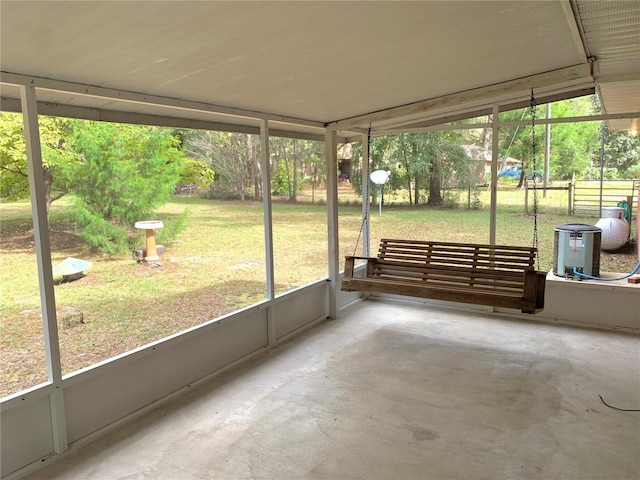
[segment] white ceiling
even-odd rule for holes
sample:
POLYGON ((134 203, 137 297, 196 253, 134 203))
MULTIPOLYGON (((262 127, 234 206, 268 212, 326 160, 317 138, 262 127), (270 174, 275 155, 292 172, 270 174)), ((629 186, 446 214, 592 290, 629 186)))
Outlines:
POLYGON ((640 110, 640 57, 638 50, 640 27, 640 2, 497 1, 339 2, 184 2, 36 2, 0 1, 0 62, 3 109, 16 109, 17 83, 35 84, 42 112, 119 120, 125 111, 137 113, 137 121, 168 124, 178 118, 187 119, 195 126, 208 124, 235 129, 256 129, 260 115, 276 121, 271 128, 311 134, 321 133, 323 124, 335 122, 351 132, 371 124, 379 128, 481 110, 496 102, 510 106, 527 99, 533 86, 539 98, 577 95, 595 86, 586 56, 596 56, 595 83, 600 75, 608 81, 600 88, 609 114, 640 110))

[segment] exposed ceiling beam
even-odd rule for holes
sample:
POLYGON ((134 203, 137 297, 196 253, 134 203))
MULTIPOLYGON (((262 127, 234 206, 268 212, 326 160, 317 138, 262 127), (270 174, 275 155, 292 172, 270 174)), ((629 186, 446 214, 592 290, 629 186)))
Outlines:
MULTIPOLYGON (((260 134, 260 127, 254 125, 225 123, 179 117, 155 115, 69 105, 59 104, 48 102, 37 102, 38 113, 42 115, 54 116, 86 120, 158 126, 172 128, 179 128, 214 131, 220 131, 258 135, 260 134)), ((270 135, 274 137, 292 138, 317 141, 325 141, 324 130, 318 133, 314 133, 274 128, 270 128, 270 135)), ((2 97, 0 101, 1 105, 1 111, 20 113, 22 111, 20 100, 13 98, 2 97)))
MULTIPOLYGON (((372 133, 372 137, 377 137, 409 133, 421 133, 429 131, 442 131, 465 130, 488 128, 493 126, 493 122, 483 122, 485 123, 465 124, 456 124, 458 125, 445 124, 421 125, 417 127, 407 127, 395 129, 377 131, 372 133)), ((536 120, 536 125, 572 123, 608 120, 618 120, 631 119, 640 120, 640 112, 629 112, 631 113, 609 114, 605 114, 586 116, 564 117, 547 119, 541 118, 536 120)), ((529 126, 532 124, 532 120, 522 120, 518 121, 498 121, 498 127, 529 126)), ((348 141, 360 141, 360 137, 352 137, 348 141)))
POLYGON ((199 111, 231 116, 261 119, 305 126, 324 128, 323 124, 319 122, 261 112, 221 106, 206 103, 120 90, 31 76, 24 75, 10 72, 0 71, 0 82, 16 85, 30 85, 40 89, 58 91, 80 95, 112 99, 116 101, 143 104, 151 104, 176 109, 199 111))
POLYGON ((483 107, 488 107, 494 104, 511 103, 523 100, 531 89, 541 89, 545 88, 556 89, 565 89, 592 86, 593 80, 590 75, 590 64, 581 64, 532 76, 435 98, 353 117, 330 123, 339 129, 351 129, 358 126, 362 127, 379 122, 383 122, 404 117, 426 115, 439 110, 452 112, 456 107, 467 105, 469 109, 483 107))
MULTIPOLYGON (((640 112, 633 113, 613 114, 606 114, 586 116, 563 117, 555 118, 540 118, 535 121, 536 125, 575 123, 609 120, 634 119, 640 117, 640 112)), ((417 129, 407 129, 399 133, 411 133, 423 131, 439 131, 462 130, 485 128, 491 128, 493 124, 490 121, 485 123, 450 125, 436 125, 421 130, 417 129)), ((508 121, 498 121, 498 127, 531 126, 533 122, 530 120, 508 121)))
MULTIPOLYGON (((493 112, 491 107, 484 107, 480 109, 467 111, 457 114, 440 115, 417 122, 414 120, 410 122, 399 122, 392 124, 386 124, 382 127, 374 129, 375 132, 382 132, 382 134, 388 134, 388 132, 414 131, 418 131, 422 128, 426 130, 433 126, 440 125, 466 119, 489 115, 493 112)), ((595 93, 595 87, 589 87, 563 92, 540 96, 535 99, 537 105, 546 104, 577 97, 591 95, 595 93)), ((512 103, 500 105, 500 112, 506 112, 530 106, 530 97, 528 99, 512 103)))
MULTIPOLYGON (((574 123, 594 121, 611 120, 634 119, 640 118, 640 112, 629 112, 627 113, 594 115, 588 116, 563 117, 557 118, 544 118, 536 119, 536 125, 570 123, 574 123)), ((519 121, 511 121, 499 122, 499 126, 511 127, 512 126, 522 126, 531 125, 532 121, 530 120, 523 120, 519 121)))

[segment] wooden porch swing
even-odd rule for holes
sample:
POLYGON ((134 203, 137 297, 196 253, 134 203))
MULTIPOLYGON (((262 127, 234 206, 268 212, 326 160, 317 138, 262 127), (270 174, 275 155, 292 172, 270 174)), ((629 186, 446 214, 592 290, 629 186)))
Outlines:
POLYGON ((544 308, 545 273, 536 271, 534 267, 536 248, 393 239, 381 239, 377 257, 347 256, 342 287, 343 291, 369 291, 507 308, 518 308, 524 313, 536 313, 544 308), (354 276, 355 262, 359 258, 367 261, 364 277, 354 276))
MULTIPOLYGON (((519 309, 524 313, 533 314, 544 309, 544 298, 546 273, 536 270, 537 242, 537 197, 534 183, 534 247, 505 246, 398 239, 381 239, 377 257, 362 257, 353 255, 346 257, 344 275, 341 287, 343 291, 366 291, 401 295, 455 302, 519 309), (366 260, 364 276, 355 276, 355 260, 366 260)), ((536 168, 535 153, 535 102, 532 91, 531 101, 533 142, 534 172, 536 168)), ((365 211, 363 226, 367 216, 365 211)))

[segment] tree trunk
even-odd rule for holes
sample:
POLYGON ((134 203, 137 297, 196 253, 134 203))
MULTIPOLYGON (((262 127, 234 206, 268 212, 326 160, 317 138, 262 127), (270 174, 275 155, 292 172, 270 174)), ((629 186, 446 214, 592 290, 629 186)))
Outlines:
POLYGON ((289 161, 288 157, 284 158, 286 174, 287 182, 287 188, 289 199, 290 200, 292 200, 292 183, 289 164, 289 161))
MULTIPOLYGON (((482 143, 483 149, 487 150, 491 150, 491 141, 492 129, 488 127, 487 127, 483 129, 482 139, 482 143)), ((491 123, 492 121, 493 115, 487 115, 486 119, 486 123, 491 123)))
POLYGON ((434 159, 431 165, 431 169, 429 181, 429 197, 427 201, 428 205, 436 206, 442 204, 441 184, 440 173, 440 163, 439 159, 434 159))
POLYGON ((49 167, 43 165, 44 183, 45 190, 46 208, 47 216, 48 216, 51 204, 54 200, 51 195, 51 188, 53 180, 53 176, 49 167))
POLYGON ((290 200, 297 203, 297 173, 298 167, 297 169, 298 151, 298 139, 293 139, 293 190, 290 200))
POLYGON ((255 148, 252 135, 247 135, 247 148, 249 157, 248 161, 250 170, 251 180, 253 184, 254 188, 254 198, 260 198, 260 185, 258 171, 259 173, 259 166, 258 157, 255 148))

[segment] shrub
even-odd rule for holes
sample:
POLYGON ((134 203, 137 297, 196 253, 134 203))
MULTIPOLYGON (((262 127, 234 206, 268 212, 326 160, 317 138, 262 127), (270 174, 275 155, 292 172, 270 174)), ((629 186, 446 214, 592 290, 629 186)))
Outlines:
POLYGON ((164 227, 156 232, 155 236, 158 243, 168 247, 175 242, 178 237, 184 230, 186 226, 186 223, 190 213, 189 209, 185 209, 182 213, 176 216, 161 218, 162 222, 163 220, 164 227))
POLYGON ((108 221, 98 214, 89 210, 81 204, 76 204, 76 219, 80 228, 79 235, 91 250, 99 251, 111 255, 121 253, 128 249, 130 245, 125 229, 108 221))
POLYGON ((240 195, 236 191, 221 184, 215 183, 201 195, 205 198, 215 200, 241 200, 240 195))
POLYGON ((71 143, 75 151, 81 155, 82 160, 74 170, 73 191, 76 195, 76 218, 81 229, 81 236, 92 249, 111 254, 123 251, 130 246, 129 237, 136 221, 147 220, 152 216, 155 208, 168 201, 171 193, 180 179, 181 167, 184 156, 178 149, 177 140, 168 129, 96 122, 76 122, 71 143))
MULTIPOLYGON (((600 180, 601 171, 600 167, 589 167, 584 170, 581 180, 600 180)), ((602 176, 604 180, 615 180, 619 179, 619 171, 615 168, 604 168, 602 172, 602 176)))
POLYGON ((459 207, 459 194, 451 190, 446 190, 443 196, 442 207, 448 209, 455 209, 459 207))

